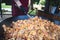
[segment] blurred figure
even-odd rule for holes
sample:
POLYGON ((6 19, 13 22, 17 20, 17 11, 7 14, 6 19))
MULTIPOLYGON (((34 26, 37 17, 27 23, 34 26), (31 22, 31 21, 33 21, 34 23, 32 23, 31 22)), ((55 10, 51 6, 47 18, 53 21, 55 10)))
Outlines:
POLYGON ((28 4, 29 0, 12 0, 12 16, 17 16, 22 15, 26 15, 28 11, 28 4), (26 14, 22 11, 26 10, 26 14), (25 9, 24 10, 24 8, 25 8, 25 9))

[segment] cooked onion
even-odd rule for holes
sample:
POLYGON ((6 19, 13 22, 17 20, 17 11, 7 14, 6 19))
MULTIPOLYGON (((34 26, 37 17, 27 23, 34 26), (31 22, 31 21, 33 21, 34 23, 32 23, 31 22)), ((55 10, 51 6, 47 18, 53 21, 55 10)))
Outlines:
POLYGON ((60 26, 55 24, 54 23, 44 19, 40 18, 39 19, 36 15, 36 17, 28 19, 29 20, 17 20, 16 22, 12 22, 13 26, 12 24, 12 28, 8 27, 5 25, 3 25, 3 27, 5 31, 4 33, 5 35, 6 40, 60 40, 60 26), (8 35, 10 36, 7 36, 8 35))

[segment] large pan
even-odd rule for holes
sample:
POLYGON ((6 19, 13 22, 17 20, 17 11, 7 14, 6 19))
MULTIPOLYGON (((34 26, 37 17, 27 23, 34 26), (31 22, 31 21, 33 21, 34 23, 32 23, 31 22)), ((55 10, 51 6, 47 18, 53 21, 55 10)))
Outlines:
POLYGON ((4 31, 2 25, 4 24, 8 26, 10 26, 12 22, 13 21, 22 20, 30 18, 26 15, 22 15, 22 16, 11 17, 4 20, 0 23, 0 40, 4 40, 1 38, 4 37, 4 33, 3 35, 4 31))
MULTIPOLYGON (((22 16, 11 17, 4 20, 0 23, 0 40, 4 40, 2 39, 4 36, 3 32, 4 34, 4 30, 2 26, 4 23, 6 26, 10 26, 12 22, 12 21, 23 20, 28 19, 30 17, 26 15, 22 15, 22 16)), ((45 18, 41 17, 44 19, 47 19, 45 18)), ((33 15, 33 17, 34 17, 34 16, 33 15)))

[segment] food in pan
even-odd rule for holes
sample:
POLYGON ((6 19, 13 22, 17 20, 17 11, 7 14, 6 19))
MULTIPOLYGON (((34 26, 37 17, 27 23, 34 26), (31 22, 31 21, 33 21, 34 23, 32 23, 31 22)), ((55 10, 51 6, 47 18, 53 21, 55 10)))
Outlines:
POLYGON ((60 26, 55 24, 54 23, 44 19, 40 18, 36 16, 37 17, 27 19, 25 20, 17 20, 16 22, 12 22, 12 26, 10 27, 11 26, 7 27, 6 25, 3 25, 4 30, 5 32, 4 31, 5 37, 5 39, 8 40, 60 40, 60 26))

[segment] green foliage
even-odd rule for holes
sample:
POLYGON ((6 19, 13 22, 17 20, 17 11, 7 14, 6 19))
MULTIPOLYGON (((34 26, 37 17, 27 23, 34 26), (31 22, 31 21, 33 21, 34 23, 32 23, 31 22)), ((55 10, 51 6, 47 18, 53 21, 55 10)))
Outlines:
POLYGON ((50 0, 50 5, 55 6, 59 4, 60 0, 57 0, 53 1, 55 0, 50 0))
POLYGON ((36 10, 29 10, 28 14, 29 13, 31 15, 36 15, 36 10))
POLYGON ((5 5, 5 3, 0 4, 2 5, 2 8, 11 8, 11 5, 5 5))
POLYGON ((39 1, 41 0, 33 0, 34 5, 35 3, 38 4, 39 4, 39 1))
POLYGON ((40 0, 40 4, 42 5, 45 5, 45 0, 40 0))

